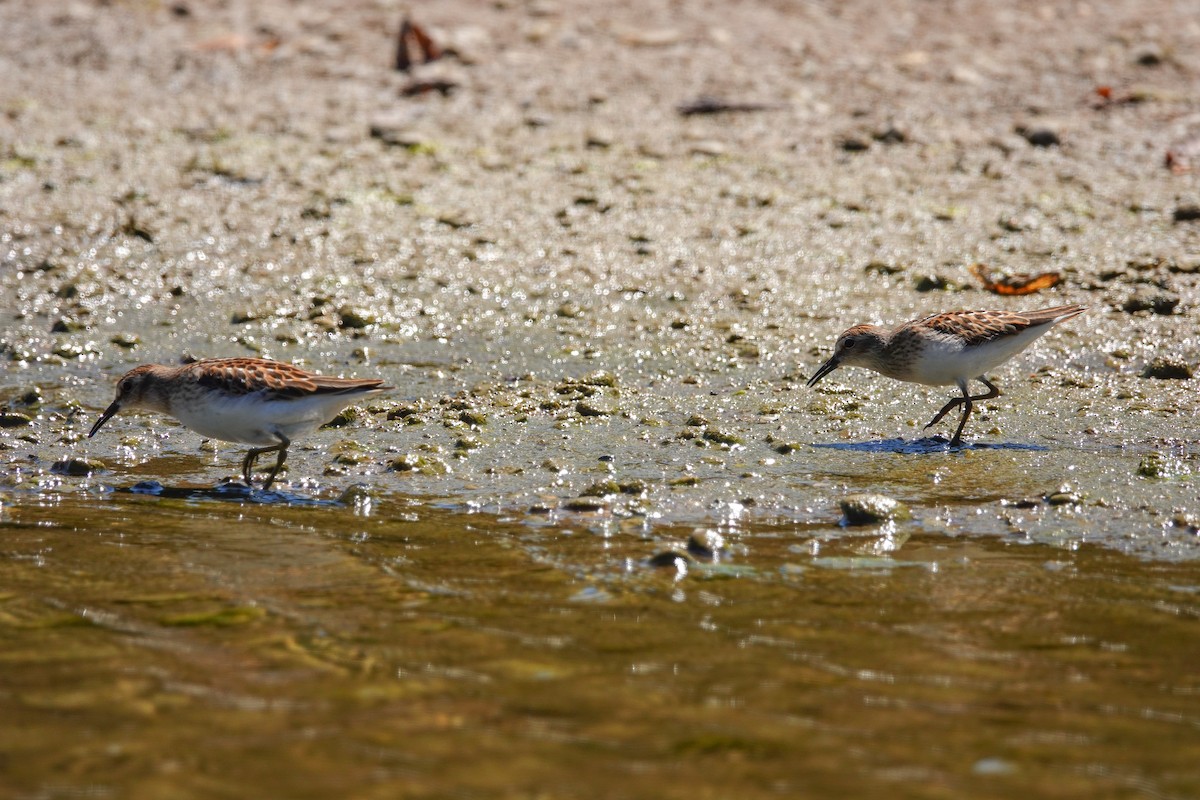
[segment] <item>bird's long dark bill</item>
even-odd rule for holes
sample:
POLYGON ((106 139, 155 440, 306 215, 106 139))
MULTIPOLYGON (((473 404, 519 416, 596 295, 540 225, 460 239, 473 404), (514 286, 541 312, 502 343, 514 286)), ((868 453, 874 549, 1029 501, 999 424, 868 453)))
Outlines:
POLYGON ((89 438, 93 437, 104 424, 120 410, 120 405, 115 401, 104 411, 100 418, 91 429, 88 435, 89 438))
POLYGON ((810 387, 814 385, 827 375, 838 367, 840 363, 836 357, 832 357, 823 363, 812 377, 806 384, 810 387))

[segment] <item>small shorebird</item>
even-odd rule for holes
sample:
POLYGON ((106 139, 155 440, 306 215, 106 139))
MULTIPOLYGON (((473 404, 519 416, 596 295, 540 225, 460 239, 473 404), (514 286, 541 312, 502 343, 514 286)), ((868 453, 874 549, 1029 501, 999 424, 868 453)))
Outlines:
POLYGON ((962 417, 950 445, 962 445, 962 433, 975 402, 1000 396, 1000 390, 985 377, 984 373, 1010 359, 1055 325, 1085 312, 1086 305, 1064 305, 1029 312, 983 311, 956 311, 938 314, 904 323, 890 330, 871 325, 857 325, 846 330, 837 340, 833 355, 821 366, 807 383, 810 388, 840 365, 862 366, 894 379, 936 386, 956 384, 963 394, 950 400, 925 427, 930 428, 957 406, 963 405, 962 417), (989 390, 986 394, 970 395, 967 383, 972 379, 983 383, 989 390))
POLYGON ((262 487, 268 490, 284 462, 292 438, 315 430, 353 402, 393 388, 379 379, 350 379, 320 376, 286 363, 255 358, 204 359, 177 367, 148 364, 133 368, 118 381, 116 398, 88 433, 91 438, 111 418, 124 408, 144 408, 172 415, 186 427, 208 438, 261 446, 250 449, 243 462, 243 478, 251 486, 251 470, 258 455, 278 451, 278 459, 262 487))

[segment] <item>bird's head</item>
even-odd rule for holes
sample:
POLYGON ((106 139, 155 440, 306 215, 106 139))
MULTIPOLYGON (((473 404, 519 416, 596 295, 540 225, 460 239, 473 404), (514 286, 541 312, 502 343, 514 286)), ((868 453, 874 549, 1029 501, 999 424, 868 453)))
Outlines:
POLYGON ((149 399, 154 396, 152 390, 156 380, 156 365, 143 365, 130 370, 118 381, 116 398, 107 408, 89 432, 89 438, 93 437, 105 423, 123 409, 150 405, 149 399))
POLYGON ((847 330, 840 335, 835 345, 833 355, 819 367, 807 384, 811 387, 841 365, 875 368, 881 359, 885 343, 884 331, 875 325, 857 325, 847 330))

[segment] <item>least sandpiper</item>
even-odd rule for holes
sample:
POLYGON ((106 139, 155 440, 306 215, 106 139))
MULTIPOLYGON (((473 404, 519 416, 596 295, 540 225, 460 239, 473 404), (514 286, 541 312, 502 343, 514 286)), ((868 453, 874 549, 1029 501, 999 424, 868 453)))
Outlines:
POLYGON ((857 325, 846 330, 837 340, 833 354, 814 374, 807 385, 812 386, 841 365, 862 366, 894 379, 936 386, 956 384, 963 394, 950 400, 925 427, 930 428, 957 406, 963 405, 962 417, 950 445, 958 447, 962 442, 962 433, 976 401, 999 397, 1000 390, 985 377, 984 373, 1010 359, 1055 325, 1084 312, 1087 307, 1073 304, 1026 312, 989 311, 956 311, 938 314, 905 323, 889 330, 872 325, 857 325), (989 388, 986 394, 970 395, 967 384, 975 379, 989 388))
POLYGON ((190 429, 208 438, 261 446, 250 449, 242 464, 243 476, 249 487, 254 460, 264 453, 278 451, 278 459, 262 487, 268 490, 283 464, 292 438, 315 430, 353 402, 392 388, 379 379, 350 379, 320 376, 286 363, 255 358, 203 359, 177 367, 149 364, 133 368, 118 381, 116 398, 90 430, 89 439, 111 418, 124 408, 143 408, 169 414, 190 429))

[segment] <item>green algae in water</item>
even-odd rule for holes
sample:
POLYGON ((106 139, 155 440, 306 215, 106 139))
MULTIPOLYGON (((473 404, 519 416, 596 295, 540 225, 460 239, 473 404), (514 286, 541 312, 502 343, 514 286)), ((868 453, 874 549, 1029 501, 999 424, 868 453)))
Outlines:
POLYGON ((221 627, 240 626, 262 618, 266 613, 263 609, 255 607, 235 607, 206 612, 195 612, 168 616, 161 619, 161 625, 177 627, 210 626, 221 627))
POLYGON ((1138 475, 1146 478, 1169 479, 1188 478, 1191 474, 1191 469, 1189 465, 1178 457, 1157 452, 1153 452, 1144 456, 1139 463, 1137 470, 1138 475))

